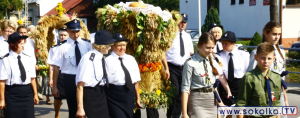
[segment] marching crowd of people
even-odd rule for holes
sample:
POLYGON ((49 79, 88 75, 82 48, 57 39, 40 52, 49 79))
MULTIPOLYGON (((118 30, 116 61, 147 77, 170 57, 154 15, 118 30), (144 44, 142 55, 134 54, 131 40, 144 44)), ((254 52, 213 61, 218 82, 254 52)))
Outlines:
MULTIPOLYGON (((37 94, 46 95, 46 104, 52 104, 49 96, 54 96, 54 103, 55 117, 58 118, 60 109, 62 103, 62 99, 66 99, 69 112, 69 118, 73 118, 77 117, 82 118, 86 117, 91 118, 140 118, 141 116, 139 109, 134 115, 133 108, 141 108, 139 89, 139 82, 141 78, 137 62, 134 57, 125 53, 129 40, 120 33, 116 33, 112 35, 106 30, 96 31, 93 43, 86 39, 79 37, 81 28, 79 20, 75 19, 65 24, 66 27, 58 30, 59 42, 50 48, 48 55, 47 64, 50 65, 48 77, 42 77, 37 74, 38 69, 35 53, 35 41, 27 36, 29 32, 34 32, 34 25, 27 28, 23 26, 16 28, 10 20, 1 22, 0 53, 0 110, 6 110, 6 118, 34 118, 34 104, 38 104, 43 97, 37 94)), ((209 25, 208 32, 202 33, 196 46, 197 50, 194 51, 193 43, 190 36, 185 30, 189 17, 185 14, 181 14, 183 20, 178 25, 179 30, 173 41, 172 45, 161 61, 164 67, 167 77, 175 87, 177 96, 173 99, 173 104, 169 106, 166 114, 168 118, 210 118, 217 117, 217 106, 289 106, 285 91, 284 76, 289 73, 285 70, 285 55, 284 50, 279 47, 279 41, 281 33, 281 26, 278 22, 271 21, 266 24, 263 30, 263 43, 259 44, 257 48, 250 53, 243 49, 235 45, 237 40, 235 33, 230 31, 222 32, 224 28, 219 24, 213 23, 209 25), (273 95, 277 99, 271 99, 273 95)), ((159 116, 157 109, 146 108, 147 118, 158 118, 159 116)), ((242 117, 252 117, 250 116, 239 116, 242 117)))

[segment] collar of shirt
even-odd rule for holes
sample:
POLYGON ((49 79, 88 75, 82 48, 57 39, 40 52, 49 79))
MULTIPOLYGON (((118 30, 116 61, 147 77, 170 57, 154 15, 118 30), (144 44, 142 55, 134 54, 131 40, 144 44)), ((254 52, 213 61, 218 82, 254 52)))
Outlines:
MULTIPOLYGON (((72 39, 69 37, 67 40, 68 43, 70 44, 74 44, 75 45, 74 41, 75 43, 75 41, 76 40, 72 39)), ((76 41, 78 42, 78 44, 83 40, 79 37, 78 37, 76 41)))
POLYGON ((97 57, 98 55, 100 60, 101 59, 103 58, 103 54, 98 51, 99 50, 93 49, 92 51, 94 52, 97 57))
POLYGON ((0 38, 0 42, 2 39, 2 41, 6 41, 7 43, 7 41, 1 34, 0 38))
MULTIPOLYGON (((254 70, 256 73, 258 78, 261 79, 265 79, 265 77, 266 75, 262 72, 258 66, 258 64, 254 70)), ((271 69, 269 69, 267 73, 267 76, 270 77, 271 77, 271 69)), ((271 78, 270 78, 271 80, 273 79, 271 78)))
POLYGON ((22 56, 21 55, 21 54, 22 53, 18 54, 11 50, 9 53, 9 55, 10 55, 16 59, 17 59, 18 55, 22 56))
MULTIPOLYGON (((199 54, 198 52, 196 53, 195 54, 196 59, 200 62, 203 61, 204 58, 200 55, 199 54)), ((208 57, 206 57, 205 60, 208 61, 208 57)))
POLYGON ((226 55, 226 57, 229 57, 229 53, 232 53, 232 56, 236 56, 234 55, 238 53, 238 51, 237 53, 238 47, 235 46, 233 50, 231 52, 225 51, 224 51, 226 55))
MULTIPOLYGON (((112 50, 111 55, 115 58, 117 59, 121 56, 118 55, 113 51, 112 50)), ((124 61, 125 59, 126 61, 127 54, 125 52, 122 57, 124 61)))

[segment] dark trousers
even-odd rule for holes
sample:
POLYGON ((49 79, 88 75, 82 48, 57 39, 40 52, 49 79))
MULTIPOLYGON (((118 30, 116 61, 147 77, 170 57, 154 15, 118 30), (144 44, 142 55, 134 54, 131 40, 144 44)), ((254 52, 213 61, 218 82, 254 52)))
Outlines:
POLYGON ((76 75, 64 74, 63 73, 64 79, 64 86, 66 98, 68 106, 69 112, 69 118, 76 118, 77 106, 76 91, 77 91, 76 88, 76 81, 75 79, 76 75))
MULTIPOLYGON (((153 108, 146 108, 146 110, 147 118, 159 118, 159 114, 157 109, 153 108)), ((133 118, 141 118, 141 113, 140 109, 139 110, 135 110, 137 111, 135 112, 133 118)))
POLYGON ((168 63, 170 74, 170 78, 171 82, 175 87, 177 92, 177 96, 174 98, 173 99, 173 105, 169 106, 169 109, 167 111, 167 117, 170 118, 179 118, 181 114, 181 92, 182 78, 182 74, 183 66, 178 66, 171 63, 168 63))
POLYGON ((225 90, 221 84, 219 84, 219 93, 224 104, 228 106, 230 106, 235 103, 238 98, 238 90, 239 86, 240 78, 235 78, 231 81, 227 80, 228 82, 229 87, 233 97, 235 98, 231 100, 229 99, 227 99, 227 94, 225 90))

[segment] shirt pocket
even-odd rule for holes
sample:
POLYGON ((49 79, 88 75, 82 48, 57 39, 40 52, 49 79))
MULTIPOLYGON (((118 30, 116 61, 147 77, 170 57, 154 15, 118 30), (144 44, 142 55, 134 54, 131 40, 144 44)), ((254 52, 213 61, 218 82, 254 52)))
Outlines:
POLYGON ((204 70, 200 68, 196 68, 193 73, 194 77, 193 76, 193 81, 195 81, 199 84, 204 85, 205 84, 206 74, 204 70))
POLYGON ((73 50, 71 51, 70 49, 69 51, 65 53, 64 57, 64 61, 62 65, 62 66, 64 69, 68 69, 72 67, 73 66, 71 65, 76 66, 76 62, 75 51, 73 50))
POLYGON ((244 72, 246 69, 244 63, 235 63, 234 68, 235 66, 235 71, 244 72))
POLYGON ((252 103, 256 104, 254 105, 257 106, 265 105, 267 101, 266 100, 266 93, 263 91, 255 91, 253 94, 251 101, 254 101, 252 103))
POLYGON ((275 101, 274 100, 273 105, 278 106, 282 105, 280 103, 281 91, 280 90, 278 91, 274 91, 275 101))
POLYGON ((109 83, 110 83, 118 81, 114 78, 116 78, 116 70, 113 68, 108 68, 107 71, 107 77, 109 81, 109 83))

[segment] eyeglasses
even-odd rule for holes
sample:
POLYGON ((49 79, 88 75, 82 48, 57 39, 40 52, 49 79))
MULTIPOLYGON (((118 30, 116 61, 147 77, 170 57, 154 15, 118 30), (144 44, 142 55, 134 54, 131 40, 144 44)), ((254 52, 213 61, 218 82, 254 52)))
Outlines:
POLYGON ((13 31, 4 30, 4 32, 9 33, 13 33, 13 31))

